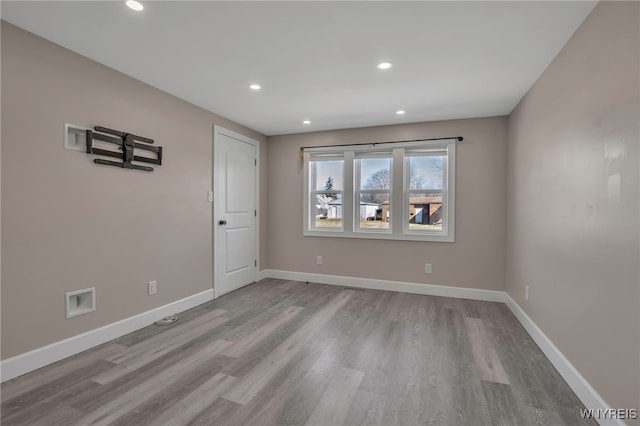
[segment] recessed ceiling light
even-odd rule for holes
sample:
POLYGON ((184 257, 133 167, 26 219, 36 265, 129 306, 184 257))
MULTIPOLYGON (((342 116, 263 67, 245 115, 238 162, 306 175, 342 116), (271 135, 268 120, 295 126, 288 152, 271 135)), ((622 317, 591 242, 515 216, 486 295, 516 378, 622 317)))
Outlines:
POLYGON ((405 114, 405 111, 403 110, 400 110, 396 111, 397 116, 398 115, 402 115, 405 114))
POLYGON ((378 70, 379 69, 384 70, 388 69, 392 67, 392 64, 389 62, 382 62, 377 65, 378 70))
POLYGON ((144 6, 139 2, 135 0, 127 0, 126 3, 127 6, 131 9, 135 11, 142 11, 144 8, 144 6))
POLYGON ((309 120, 305 120, 304 119, 303 124, 311 124, 311 121, 309 120))
POLYGON ((254 83, 249 85, 249 88, 253 90, 260 90, 261 88, 262 87, 258 84, 257 84, 254 83))

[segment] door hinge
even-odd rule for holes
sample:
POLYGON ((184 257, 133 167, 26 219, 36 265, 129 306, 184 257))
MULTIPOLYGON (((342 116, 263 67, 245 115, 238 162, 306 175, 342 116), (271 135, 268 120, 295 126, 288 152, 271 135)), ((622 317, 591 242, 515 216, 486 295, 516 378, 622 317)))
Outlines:
POLYGON ((257 159, 254 159, 254 165, 257 166, 257 159))
POLYGON ((254 216, 257 217, 257 210, 254 210, 254 216))
POLYGON ((254 266, 257 267, 257 260, 254 261, 254 266))

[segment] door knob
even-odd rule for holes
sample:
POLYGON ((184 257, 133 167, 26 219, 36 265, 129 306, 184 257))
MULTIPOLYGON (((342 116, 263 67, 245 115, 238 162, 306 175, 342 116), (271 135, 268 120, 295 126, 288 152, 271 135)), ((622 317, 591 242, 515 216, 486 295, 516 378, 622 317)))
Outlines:
POLYGON ((226 225, 227 223, 227 221, 225 220, 220 220, 219 223, 219 225, 226 225))

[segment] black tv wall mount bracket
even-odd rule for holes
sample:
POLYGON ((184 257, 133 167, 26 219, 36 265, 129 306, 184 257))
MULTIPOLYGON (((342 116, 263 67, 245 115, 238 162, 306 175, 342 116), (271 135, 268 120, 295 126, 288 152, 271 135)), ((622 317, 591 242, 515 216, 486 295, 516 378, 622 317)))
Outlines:
POLYGON ((155 141, 145 137, 106 128, 97 125, 93 130, 86 130, 86 153, 109 157, 116 158, 122 161, 113 161, 98 158, 94 159, 94 163, 104 165, 114 166, 127 169, 140 170, 150 172, 154 170, 152 167, 134 164, 131 162, 139 162, 143 163, 161 165, 163 149, 158 146, 151 146, 155 141), (93 140, 101 141, 119 146, 119 151, 113 151, 94 147, 93 140), (134 150, 136 149, 153 153, 150 157, 135 155, 134 150))

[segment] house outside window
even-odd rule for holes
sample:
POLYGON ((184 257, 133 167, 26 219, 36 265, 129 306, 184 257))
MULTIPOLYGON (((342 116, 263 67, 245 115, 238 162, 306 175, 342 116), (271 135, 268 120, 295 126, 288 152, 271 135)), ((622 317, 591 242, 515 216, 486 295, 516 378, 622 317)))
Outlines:
POLYGON ((357 145, 337 147, 308 148, 304 149, 304 236, 316 236, 454 242, 455 200, 455 139, 443 140, 357 145))

